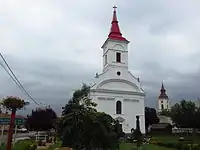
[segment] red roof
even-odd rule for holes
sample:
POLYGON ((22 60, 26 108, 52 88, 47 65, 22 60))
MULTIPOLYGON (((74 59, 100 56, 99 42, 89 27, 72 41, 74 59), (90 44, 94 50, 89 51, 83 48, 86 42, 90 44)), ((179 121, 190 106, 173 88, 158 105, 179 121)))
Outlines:
POLYGON ((161 88, 160 93, 161 91, 159 98, 164 99, 168 99, 168 97, 166 93, 166 91, 164 87, 164 86, 163 82, 161 88))
POLYGON ((16 118, 23 119, 26 117, 20 115, 16 115, 16 118))
POLYGON ((127 41, 126 38, 123 37, 121 31, 120 33, 120 28, 119 28, 116 12, 116 8, 118 7, 114 6, 113 9, 114 7, 113 15, 113 19, 112 19, 110 32, 108 36, 108 39, 112 39, 116 40, 127 41))

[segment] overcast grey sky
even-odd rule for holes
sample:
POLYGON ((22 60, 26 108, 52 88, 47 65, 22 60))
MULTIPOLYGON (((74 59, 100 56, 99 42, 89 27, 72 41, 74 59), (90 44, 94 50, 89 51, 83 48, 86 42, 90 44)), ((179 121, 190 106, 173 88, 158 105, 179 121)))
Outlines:
MULTIPOLYGON (((10 66, 24 86, 36 100, 50 104, 58 111, 62 104, 66 104, 72 92, 76 89, 80 87, 82 82, 89 83, 94 76, 96 72, 101 72, 102 66, 102 51, 100 47, 106 39, 109 31, 112 15, 112 8, 114 4, 118 6, 117 13, 122 34, 130 41, 129 48, 129 70, 137 77, 139 76, 146 93, 146 105, 154 107, 158 96, 162 80, 163 80, 172 103, 183 98, 187 99, 196 100, 199 95, 200 83, 199 84, 200 74, 200 46, 199 42, 200 36, 200 0, 153 0, 149 1, 143 0, 86 0, 82 1, 72 0, 0 0, 0 50, 4 55, 10 66)), ((27 98, 10 79, 4 70, 0 67, 0 98, 10 95, 15 95, 27 99, 27 98)), ((35 108, 35 105, 30 106, 35 108)))

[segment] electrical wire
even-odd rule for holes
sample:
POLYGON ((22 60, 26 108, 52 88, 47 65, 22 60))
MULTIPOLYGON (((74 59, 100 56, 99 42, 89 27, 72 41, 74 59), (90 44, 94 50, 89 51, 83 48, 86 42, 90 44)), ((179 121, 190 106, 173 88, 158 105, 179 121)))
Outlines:
POLYGON ((21 90, 22 90, 20 86, 10 73, 2 63, 0 61, 0 64, 2 67, 10 77, 21 90))
POLYGON ((34 99, 33 98, 27 91, 20 82, 17 78, 16 76, 10 67, 1 53, 0 54, 0 55, 5 64, 9 70, 9 72, 2 63, 1 65, 4 69, 9 75, 12 79, 17 85, 20 89, 24 91, 24 92, 35 104, 39 105, 39 103, 34 99), (10 73, 11 71, 11 75, 10 73))

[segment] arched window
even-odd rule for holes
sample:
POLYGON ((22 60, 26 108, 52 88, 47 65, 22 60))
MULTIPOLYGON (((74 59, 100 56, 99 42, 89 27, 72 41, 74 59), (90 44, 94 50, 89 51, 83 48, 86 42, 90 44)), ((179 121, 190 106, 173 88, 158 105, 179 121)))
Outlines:
POLYGON ((116 55, 116 62, 119 62, 120 64, 121 60, 121 53, 117 52, 116 55))
POLYGON ((122 105, 121 101, 117 101, 116 104, 116 114, 121 114, 122 112, 122 105))
POLYGON ((161 104, 161 109, 164 110, 164 106, 165 105, 161 104))

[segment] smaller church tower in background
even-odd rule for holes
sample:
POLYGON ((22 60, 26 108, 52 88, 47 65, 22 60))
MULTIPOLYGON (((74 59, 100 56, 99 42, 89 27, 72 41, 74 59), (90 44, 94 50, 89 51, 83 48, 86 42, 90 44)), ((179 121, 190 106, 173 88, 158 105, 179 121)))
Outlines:
POLYGON ((164 87, 164 86, 163 82, 162 84, 159 97, 158 98, 158 112, 162 112, 162 110, 169 110, 170 108, 169 103, 169 99, 166 93, 166 91, 164 87))

